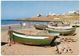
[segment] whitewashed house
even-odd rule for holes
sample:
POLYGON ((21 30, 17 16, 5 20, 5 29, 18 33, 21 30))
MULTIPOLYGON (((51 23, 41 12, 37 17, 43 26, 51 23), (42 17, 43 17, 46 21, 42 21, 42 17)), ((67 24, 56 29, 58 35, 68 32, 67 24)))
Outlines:
POLYGON ((55 16, 57 14, 50 12, 49 15, 51 16, 55 16))

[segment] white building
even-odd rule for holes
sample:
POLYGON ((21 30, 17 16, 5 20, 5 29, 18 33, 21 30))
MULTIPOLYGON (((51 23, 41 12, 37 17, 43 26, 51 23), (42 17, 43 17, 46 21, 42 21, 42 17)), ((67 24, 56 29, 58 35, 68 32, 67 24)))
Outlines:
POLYGON ((54 13, 50 12, 49 15, 52 16, 57 15, 54 13))
POLYGON ((69 11, 70 14, 74 14, 76 12, 74 11, 69 11))
POLYGON ((69 11, 69 14, 72 15, 80 15, 79 10, 75 11, 69 11))

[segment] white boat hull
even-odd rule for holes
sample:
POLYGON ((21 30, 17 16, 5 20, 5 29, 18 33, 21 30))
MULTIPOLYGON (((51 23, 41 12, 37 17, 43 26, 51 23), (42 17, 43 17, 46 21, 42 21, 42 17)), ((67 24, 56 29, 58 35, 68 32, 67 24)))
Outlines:
POLYGON ((48 28, 60 29, 71 29, 73 27, 71 26, 54 26, 48 25, 48 28))

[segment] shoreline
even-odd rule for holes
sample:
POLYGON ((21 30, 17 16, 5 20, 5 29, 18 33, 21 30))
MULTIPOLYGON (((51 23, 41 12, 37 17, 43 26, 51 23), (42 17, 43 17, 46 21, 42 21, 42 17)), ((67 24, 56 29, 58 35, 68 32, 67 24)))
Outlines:
MULTIPOLYGON (((19 29, 17 28, 21 29, 23 27, 19 24, 21 23, 17 24, 13 24, 7 25, 1 25, 1 30, 4 31, 10 29, 8 27, 10 26, 15 29, 19 29)), ((26 24, 26 28, 30 27, 28 26, 33 26, 34 28, 33 24, 36 24, 34 22, 32 23, 28 23, 26 24)), ((75 22, 79 22, 76 20, 77 21, 73 20, 68 20, 72 23, 71 24, 75 22)), ((46 24, 48 23, 43 23, 46 24)), ((31 22, 31 21, 30 20, 30 22, 31 22)), ((36 21, 36 23, 37 23, 37 22, 36 21)), ((40 22, 39 21, 39 23, 40 23, 40 22)))
MULTIPOLYGON (((16 25, 12 25, 1 26, 1 30, 8 30, 9 28, 9 26, 11 26, 12 29, 16 29, 20 28, 18 29, 24 28, 24 27, 19 24, 14 24, 16 25)), ((31 26, 33 24, 27 24, 26 24, 25 28, 27 28, 29 27, 29 25, 31 26)))
POLYGON ((57 21, 80 21, 78 20, 18 20, 14 19, 16 20, 6 20, 9 21, 25 21, 36 22, 46 22, 57 21))

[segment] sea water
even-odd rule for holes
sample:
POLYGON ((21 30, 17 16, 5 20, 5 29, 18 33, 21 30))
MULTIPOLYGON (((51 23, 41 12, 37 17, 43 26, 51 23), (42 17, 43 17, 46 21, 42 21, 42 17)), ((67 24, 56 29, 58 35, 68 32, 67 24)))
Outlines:
POLYGON ((1 26, 5 26, 12 25, 20 25, 20 23, 24 23, 29 24, 27 23, 36 24, 45 24, 45 25, 49 22, 44 22, 32 21, 11 21, 5 20, 1 20, 1 26))
MULTIPOLYGON (((28 23, 33 24, 42 24, 47 25, 48 22, 44 22, 32 21, 13 21, 5 20, 1 20, 1 26, 7 26, 16 25, 20 25, 20 23, 23 23, 30 24, 28 23)), ((21 29, 19 28, 13 28, 16 29, 21 29)), ((8 31, 6 30, 0 30, 3 31, 8 31)), ((29 27, 33 27, 35 26, 31 26, 29 27)), ((26 26, 26 28, 27 28, 27 27, 26 26)))

